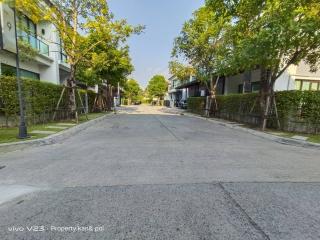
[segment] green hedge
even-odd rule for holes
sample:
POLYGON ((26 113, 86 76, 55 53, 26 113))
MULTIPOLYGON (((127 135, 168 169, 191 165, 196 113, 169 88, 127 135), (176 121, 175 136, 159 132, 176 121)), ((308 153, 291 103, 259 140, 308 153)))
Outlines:
MULTIPOLYGON (((280 92, 276 92, 276 99, 278 111, 282 126, 286 127, 289 123, 298 122, 314 127, 316 132, 320 127, 320 91, 282 91, 280 92)), ((259 101, 258 99, 259 95, 258 93, 251 93, 247 94, 234 94, 217 97, 218 111, 215 115, 222 118, 255 124, 259 124, 261 120, 261 111, 259 101)), ((188 99, 188 109, 192 112, 201 114, 204 112, 206 99, 203 97, 192 97, 188 99)), ((275 119, 271 115, 270 123, 270 127, 275 127, 275 119)))
MULTIPOLYGON (((40 122, 44 122, 50 120, 53 114, 63 88, 62 86, 49 83, 26 79, 23 79, 23 93, 25 101, 27 120, 29 124, 40 122)), ((16 79, 13 77, 0 77, 0 115, 5 116, 7 126, 9 121, 17 122, 19 114, 19 108, 16 79)), ((66 113, 67 105, 67 97, 65 93, 60 106, 58 116, 61 118, 67 117, 66 113)), ((92 106, 95 98, 95 93, 88 90, 89 106, 92 106)), ((85 91, 80 91, 83 100, 84 98, 85 91)), ((80 101, 78 96, 77 98, 78 106, 80 106, 80 101)))
POLYGON ((285 91, 281 92, 277 92, 276 97, 279 116, 284 125, 287 121, 296 122, 303 122, 309 125, 314 125, 316 129, 320 129, 320 91, 285 91))
POLYGON ((187 101, 187 107, 189 111, 198 114, 203 115, 205 113, 206 97, 189 97, 187 101))

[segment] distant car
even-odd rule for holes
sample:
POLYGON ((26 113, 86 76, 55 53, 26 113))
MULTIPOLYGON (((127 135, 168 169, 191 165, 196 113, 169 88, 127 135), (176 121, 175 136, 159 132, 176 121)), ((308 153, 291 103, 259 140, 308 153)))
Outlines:
POLYGON ((142 102, 140 101, 136 101, 132 104, 137 105, 141 105, 142 102))
POLYGON ((178 104, 178 108, 179 107, 183 109, 187 109, 187 101, 185 100, 180 100, 178 104))

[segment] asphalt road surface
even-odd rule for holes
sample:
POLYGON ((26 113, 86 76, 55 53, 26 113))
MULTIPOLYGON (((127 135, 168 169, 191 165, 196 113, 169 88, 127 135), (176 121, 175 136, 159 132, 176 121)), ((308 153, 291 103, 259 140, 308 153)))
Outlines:
POLYGON ((102 121, 58 143, 41 146, 33 146, 22 150, 0 154, 0 240, 75 239, 182 239, 218 239, 229 240, 272 239, 303 240, 320 239, 320 150, 286 145, 266 140, 238 130, 230 129, 219 124, 156 107, 144 106, 124 108, 116 115, 110 114, 102 121))

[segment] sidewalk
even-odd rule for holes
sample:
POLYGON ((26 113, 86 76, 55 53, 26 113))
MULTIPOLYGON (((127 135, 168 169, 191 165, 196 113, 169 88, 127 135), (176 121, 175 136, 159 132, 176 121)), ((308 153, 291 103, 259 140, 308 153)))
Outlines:
POLYGON ((40 125, 37 131, 33 126, 30 133, 35 137, 35 139, 29 138, 31 139, 21 140, 17 139, 17 141, 4 143, 0 143, 0 153, 4 152, 8 152, 17 150, 21 150, 29 146, 38 145, 43 145, 52 144, 63 139, 75 134, 78 132, 83 130, 99 122, 109 115, 108 113, 102 113, 91 116, 91 119, 82 121, 78 124, 60 122, 49 124, 44 125, 40 125))

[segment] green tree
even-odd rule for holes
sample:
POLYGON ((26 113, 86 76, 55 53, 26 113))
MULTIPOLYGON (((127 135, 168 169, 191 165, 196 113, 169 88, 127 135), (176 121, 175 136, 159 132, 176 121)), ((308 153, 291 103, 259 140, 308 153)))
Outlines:
MULTIPOLYGON (((215 101, 217 85, 221 76, 225 75, 229 69, 226 66, 224 59, 224 48, 223 41, 225 29, 231 24, 231 17, 228 11, 224 8, 218 5, 214 8, 207 3, 205 6, 199 9, 193 14, 193 18, 187 21, 184 25, 180 35, 175 40, 172 56, 175 57, 182 56, 190 63, 197 74, 197 78, 206 86, 210 93, 209 104, 207 108, 212 110, 213 106, 213 101, 215 101)), ((179 66, 175 68, 181 69, 179 66)), ((210 114, 209 110, 206 114, 210 114)), ((217 104, 214 105, 217 109, 217 104)), ((177 64, 172 65, 176 66, 177 64)))
MULTIPOLYGON (((68 62, 71 68, 70 76, 67 81, 69 100, 69 105, 71 113, 76 113, 75 89, 76 81, 76 73, 78 65, 86 65, 81 62, 86 60, 87 56, 95 52, 97 46, 111 40, 114 33, 117 34, 120 32, 126 34, 118 34, 122 37, 127 37, 133 32, 142 30, 140 26, 136 28, 131 26, 124 20, 114 20, 112 15, 105 0, 51 0, 52 3, 45 7, 42 0, 16 0, 16 8, 20 11, 26 13, 26 15, 31 16, 34 21, 45 20, 50 22, 55 26, 63 44, 63 48, 68 56, 68 62), (90 40, 90 46, 88 46, 88 40, 86 36, 95 34, 90 40)), ((94 73, 92 69, 92 73, 88 72, 87 75, 94 73)))
POLYGON ((263 110, 262 115, 262 128, 265 129, 267 122, 267 116, 271 106, 276 106, 274 98, 274 86, 276 81, 289 66, 304 61, 309 64, 311 72, 319 69, 320 49, 320 37, 319 33, 320 25, 320 2, 316 0, 252 0, 240 1, 206 0, 205 6, 196 11, 192 19, 185 23, 180 35, 175 41, 173 55, 182 55, 194 66, 197 71, 198 78, 210 83, 211 95, 213 95, 219 77, 254 69, 258 66, 262 71, 262 77, 260 97, 260 103, 263 110), (217 77, 214 85, 213 76, 217 77))
POLYGON ((189 78, 190 76, 194 76, 196 73, 195 69, 191 66, 189 65, 185 65, 175 60, 176 61, 173 61, 169 62, 169 69, 171 74, 175 76, 179 79, 181 80, 185 80, 189 78))
POLYGON ((141 89, 139 84, 136 80, 132 79, 128 79, 130 80, 127 80, 124 86, 124 93, 126 98, 128 99, 129 103, 130 105, 132 101, 136 101, 141 100, 142 96, 142 89, 141 89))
POLYGON ((261 84, 260 104, 264 110, 262 114, 262 129, 266 129, 267 119, 271 107, 275 107, 274 88, 276 81, 287 68, 292 64, 296 65, 303 61, 310 65, 310 71, 315 71, 319 68, 320 50, 320 37, 319 33, 320 25, 320 2, 317 0, 250 0, 246 1, 241 1, 236 5, 233 18, 237 20, 228 33, 233 37, 232 53, 227 56, 228 62, 231 69, 236 70, 251 70, 258 66, 262 69, 263 77, 261 84))
POLYGON ((147 90, 150 97, 156 97, 160 99, 161 101, 165 95, 168 89, 168 83, 163 75, 154 75, 150 80, 147 87, 147 90))

